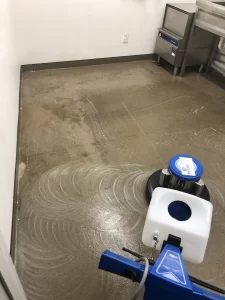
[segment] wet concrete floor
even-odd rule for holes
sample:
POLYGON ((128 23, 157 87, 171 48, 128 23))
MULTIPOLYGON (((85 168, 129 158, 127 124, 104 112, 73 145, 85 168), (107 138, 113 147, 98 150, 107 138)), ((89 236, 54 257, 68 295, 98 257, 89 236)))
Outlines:
POLYGON ((148 255, 150 251, 140 241, 147 208, 145 197, 145 186, 147 178, 153 171, 166 166, 170 156, 179 153, 185 153, 193 155, 200 159, 205 166, 204 179, 210 191, 214 209, 211 234, 204 263, 197 265, 187 263, 189 274, 225 289, 225 270, 224 266, 225 248, 225 105, 225 86, 223 80, 210 75, 199 75, 195 72, 188 73, 185 78, 175 78, 165 69, 149 61, 134 62, 23 73, 22 81, 21 122, 19 158, 18 195, 19 206, 18 210, 16 256, 17 269, 29 300, 104 300, 129 299, 137 286, 130 281, 102 271, 98 270, 98 262, 102 251, 106 249, 121 253, 121 248, 125 246, 139 253, 148 255))

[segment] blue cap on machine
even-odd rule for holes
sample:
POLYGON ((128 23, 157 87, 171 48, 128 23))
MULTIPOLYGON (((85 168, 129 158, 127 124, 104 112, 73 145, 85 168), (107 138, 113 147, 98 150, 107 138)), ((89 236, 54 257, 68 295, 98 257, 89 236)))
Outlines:
POLYGON ((203 173, 203 166, 195 157, 188 155, 184 154, 180 154, 174 156, 170 159, 168 168, 170 173, 180 179, 186 181, 198 181, 201 177, 203 173))

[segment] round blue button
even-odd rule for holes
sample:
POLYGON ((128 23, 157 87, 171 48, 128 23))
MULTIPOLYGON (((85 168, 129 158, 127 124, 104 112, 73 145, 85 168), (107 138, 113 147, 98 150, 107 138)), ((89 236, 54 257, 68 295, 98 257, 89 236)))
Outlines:
POLYGON ((203 166, 195 157, 188 155, 184 154, 180 154, 172 157, 169 162, 169 172, 173 175, 182 180, 187 181, 198 181, 201 177, 204 171, 203 166), (182 163, 189 160, 185 160, 185 158, 192 159, 192 173, 190 169, 191 168, 186 167, 186 163, 182 163))

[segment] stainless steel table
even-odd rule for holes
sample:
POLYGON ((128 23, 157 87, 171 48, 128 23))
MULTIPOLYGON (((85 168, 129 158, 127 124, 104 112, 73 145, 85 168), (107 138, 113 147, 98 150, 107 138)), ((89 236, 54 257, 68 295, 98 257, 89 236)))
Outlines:
MULTIPOLYGON (((207 71, 214 60, 220 39, 220 37, 225 37, 225 0, 196 0, 197 7, 197 11, 195 15, 190 34, 189 39, 184 57, 181 69, 180 75, 183 76, 187 65, 187 59, 192 45, 194 28, 197 27, 212 33, 215 35, 214 40, 213 46, 211 50, 210 56, 206 68, 207 71)), ((218 68, 218 66, 215 67, 218 68)))

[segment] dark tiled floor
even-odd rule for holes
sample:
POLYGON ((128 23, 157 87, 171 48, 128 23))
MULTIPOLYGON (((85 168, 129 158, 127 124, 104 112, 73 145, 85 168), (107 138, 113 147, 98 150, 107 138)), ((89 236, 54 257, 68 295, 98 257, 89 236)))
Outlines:
POLYGON ((205 166, 204 178, 210 190, 214 207, 212 230, 205 260, 200 266, 187 263, 188 269, 191 274, 218 286, 225 288, 224 258, 225 254, 225 204, 223 195, 225 191, 224 167, 225 157, 225 97, 224 82, 218 78, 190 73, 184 78, 175 78, 166 70, 148 61, 137 62, 23 73, 22 85, 20 170, 18 186, 19 209, 18 214, 16 256, 16 265, 29 300, 95 300, 128 299, 135 287, 131 282, 98 270, 97 265, 102 251, 107 248, 119 253, 124 245, 145 255, 150 251, 141 244, 141 234, 147 209, 144 193, 147 178, 153 171, 166 165, 170 156, 179 153, 187 153, 198 157, 205 166))

